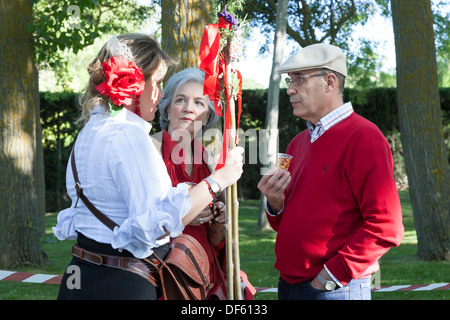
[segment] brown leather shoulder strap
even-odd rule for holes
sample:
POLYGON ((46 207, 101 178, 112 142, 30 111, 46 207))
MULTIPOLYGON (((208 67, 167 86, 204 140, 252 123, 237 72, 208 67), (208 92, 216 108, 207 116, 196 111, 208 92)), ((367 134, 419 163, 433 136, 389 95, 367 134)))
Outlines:
POLYGON ((74 147, 72 151, 71 158, 71 162, 72 170, 75 182, 75 187, 77 196, 77 200, 75 205, 76 206, 80 197, 84 203, 89 210, 104 224, 110 229, 113 230, 118 225, 97 209, 87 198, 84 194, 80 184, 77 172, 75 161, 74 147))

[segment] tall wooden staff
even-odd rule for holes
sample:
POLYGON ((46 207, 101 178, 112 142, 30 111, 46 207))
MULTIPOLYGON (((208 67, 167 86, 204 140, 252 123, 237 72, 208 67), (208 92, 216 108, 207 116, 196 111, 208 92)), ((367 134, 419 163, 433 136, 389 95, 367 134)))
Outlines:
MULTIPOLYGON (((226 9, 232 12, 236 9, 242 10, 243 0, 228 1, 212 0, 211 5, 217 15, 218 22, 206 26, 202 39, 199 52, 199 68, 205 72, 204 94, 209 96, 210 100, 214 101, 216 113, 224 118, 223 142, 216 170, 224 166, 227 152, 237 144, 237 131, 242 105, 241 101, 242 81, 239 71, 233 69, 232 63, 237 60, 237 56, 243 48, 240 39, 248 25, 243 22, 238 22, 234 15, 226 9), (238 114, 236 117, 235 100, 238 100, 238 114)), ((228 300, 242 300, 240 270, 238 218, 239 203, 237 197, 237 183, 226 189, 227 222, 226 226, 227 272, 228 300)))
MULTIPOLYGON (((239 202, 237 196, 237 183, 234 183, 233 185, 227 188, 227 241, 226 245, 227 251, 227 274, 228 296, 229 300, 242 300, 241 282, 240 275, 239 235, 238 219, 239 207, 239 202)), ((230 120, 230 139, 229 143, 231 148, 236 147, 236 128, 235 105, 234 100, 229 100, 227 106, 230 110, 231 119, 230 120)), ((230 68, 229 63, 225 67, 230 68)))

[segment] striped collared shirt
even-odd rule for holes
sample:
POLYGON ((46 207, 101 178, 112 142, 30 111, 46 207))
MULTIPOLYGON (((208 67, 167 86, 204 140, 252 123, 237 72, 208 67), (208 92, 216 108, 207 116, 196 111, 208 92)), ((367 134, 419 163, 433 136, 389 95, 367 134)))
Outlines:
POLYGON ((307 125, 310 132, 311 143, 317 140, 325 131, 329 129, 333 126, 346 118, 352 114, 353 110, 352 106, 350 102, 349 102, 336 109, 332 111, 320 119, 320 120, 315 126, 307 120, 307 125))

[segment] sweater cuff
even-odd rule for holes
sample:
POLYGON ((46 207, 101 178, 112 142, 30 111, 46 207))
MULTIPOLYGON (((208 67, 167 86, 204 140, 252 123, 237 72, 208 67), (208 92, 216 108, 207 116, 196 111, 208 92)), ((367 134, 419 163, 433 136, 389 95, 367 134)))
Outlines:
POLYGON ((333 275, 333 278, 337 279, 343 286, 347 285, 352 279, 348 272, 347 271, 348 268, 344 261, 338 256, 340 255, 337 255, 331 259, 325 264, 325 268, 329 271, 329 273, 333 275))
POLYGON ((282 208, 279 212, 275 213, 272 213, 272 209, 270 207, 267 201, 266 202, 266 211, 268 215, 272 216, 276 216, 283 212, 284 208, 284 201, 283 204, 282 208))
POLYGON ((331 272, 326 266, 325 264, 324 267, 327 272, 332 279, 339 287, 343 287, 344 286, 331 272))

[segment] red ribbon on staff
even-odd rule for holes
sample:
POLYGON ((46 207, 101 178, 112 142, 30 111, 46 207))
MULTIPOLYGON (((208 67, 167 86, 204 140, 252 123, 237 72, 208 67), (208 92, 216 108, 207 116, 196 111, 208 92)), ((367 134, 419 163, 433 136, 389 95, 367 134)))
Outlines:
POLYGON ((233 26, 225 18, 221 17, 218 24, 210 24, 206 26, 201 41, 198 60, 199 64, 199 68, 205 72, 204 89, 204 95, 208 95, 210 100, 214 101, 216 112, 219 116, 223 116, 220 106, 218 104, 220 90, 216 90, 221 88, 218 79, 219 76, 223 71, 225 64, 223 57, 219 57, 220 45, 220 28, 229 29, 233 26))
MULTIPOLYGON (((205 72, 204 89, 203 94, 208 95, 210 100, 214 102, 215 110, 218 115, 224 117, 219 103, 220 95, 220 87, 219 76, 223 73, 227 102, 224 130, 223 143, 216 169, 219 169, 225 165, 227 151, 229 147, 231 126, 230 91, 228 84, 228 62, 224 56, 220 56, 220 28, 231 29, 233 25, 221 16, 218 24, 210 24, 206 26, 201 41, 198 60, 199 64, 199 68, 205 72)), ((238 106, 238 124, 237 129, 239 126, 240 118, 242 107, 242 77, 239 71, 235 70, 238 76, 239 81, 238 106)), ((237 144, 237 133, 235 140, 237 144)))

